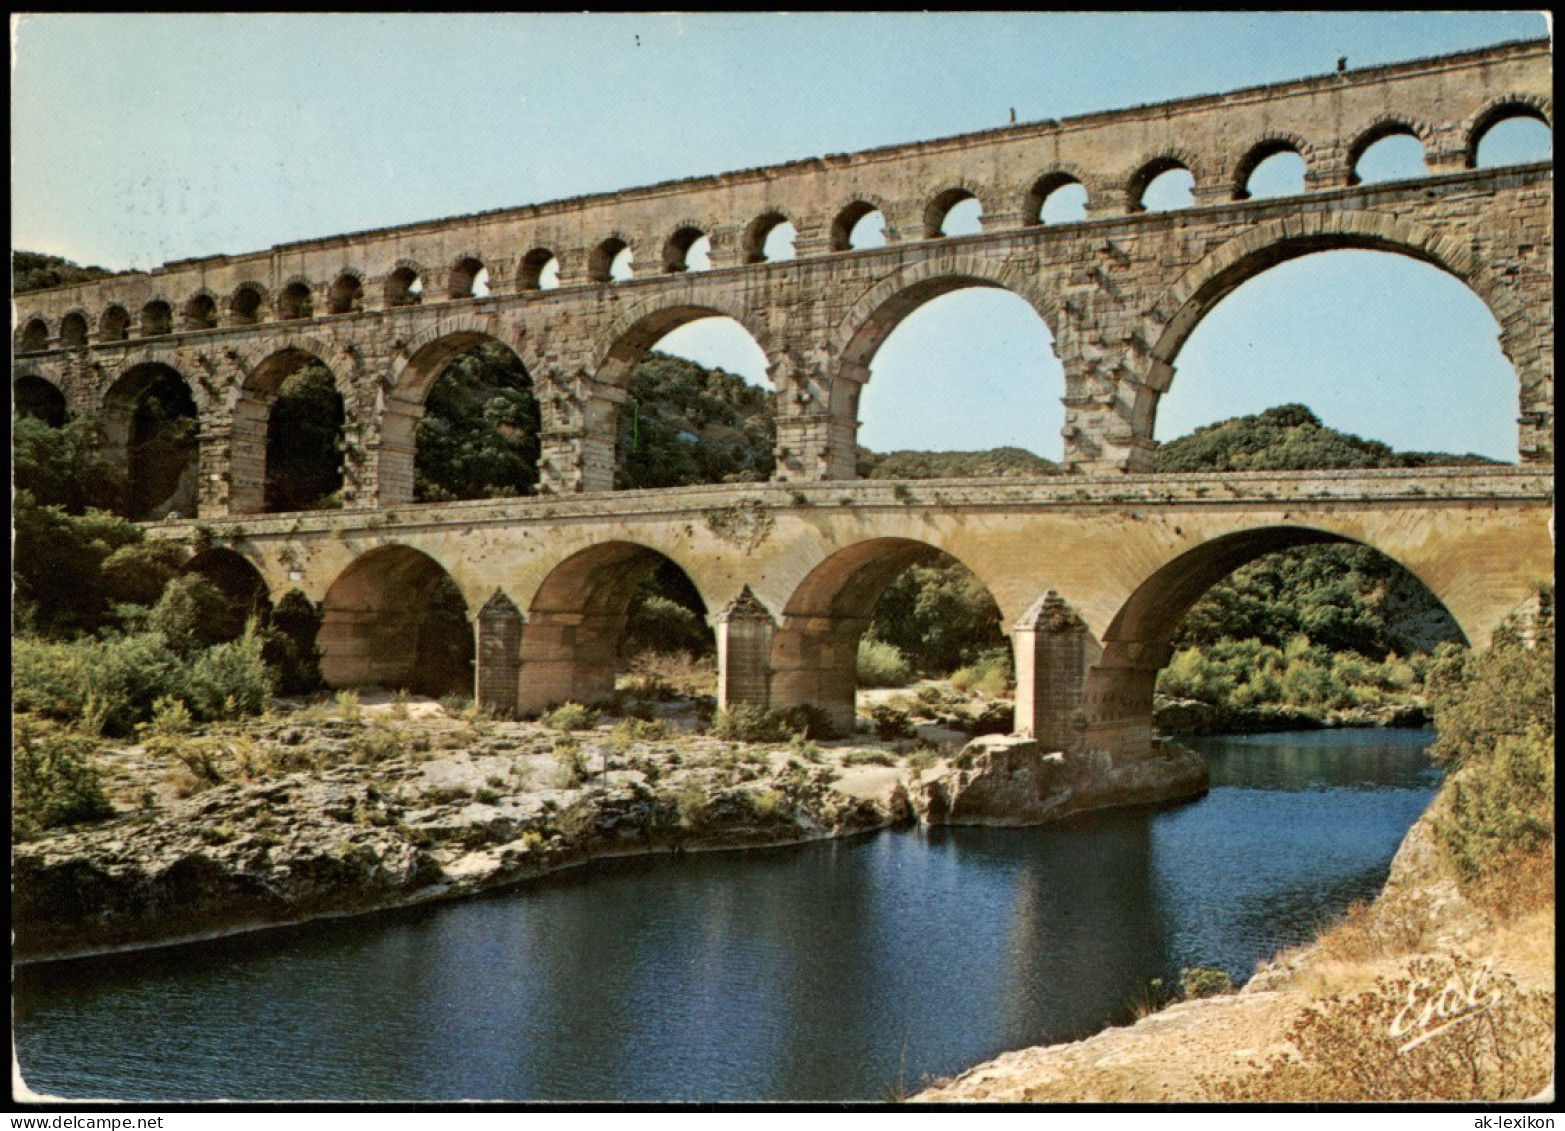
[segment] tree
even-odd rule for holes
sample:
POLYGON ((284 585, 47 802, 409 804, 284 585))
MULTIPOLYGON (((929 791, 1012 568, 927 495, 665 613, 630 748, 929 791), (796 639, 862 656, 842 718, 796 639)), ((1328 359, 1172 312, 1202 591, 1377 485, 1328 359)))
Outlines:
POLYGON ((345 414, 342 400, 329 369, 317 361, 306 363, 283 381, 271 412, 267 438, 265 505, 270 512, 300 510, 334 499, 342 485, 341 456, 339 444, 345 414))
POLYGON ((454 359, 432 388, 416 433, 415 498, 426 501, 523 496, 536 493, 539 475, 541 415, 530 377, 514 353, 497 343, 486 343, 454 359))
POLYGON ((80 515, 91 507, 108 510, 118 507, 126 489, 123 472, 103 458, 99 450, 102 440, 101 428, 91 420, 74 420, 56 429, 36 418, 25 416, 13 419, 13 479, 16 489, 27 491, 39 505, 61 507, 67 514, 80 515))
POLYGON ((692 361, 652 351, 636 369, 629 383, 630 400, 620 410, 617 449, 616 487, 623 489, 668 487, 702 483, 757 482, 769 479, 775 466, 776 424, 773 394, 722 370, 708 370, 692 361))

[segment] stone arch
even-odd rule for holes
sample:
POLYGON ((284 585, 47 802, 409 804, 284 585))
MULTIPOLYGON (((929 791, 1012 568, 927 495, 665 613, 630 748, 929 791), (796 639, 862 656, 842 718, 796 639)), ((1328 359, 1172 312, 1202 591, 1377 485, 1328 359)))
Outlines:
POLYGON ((484 261, 476 251, 468 250, 459 255, 453 262, 448 272, 447 283, 447 297, 454 300, 476 297, 473 292, 479 274, 487 269, 484 261))
POLYGON ((691 270, 687 257, 694 246, 703 238, 711 238, 712 225, 693 219, 685 219, 678 222, 663 246, 660 270, 665 274, 679 273, 691 270))
POLYGON ((416 284, 422 286, 424 275, 422 267, 411 259, 399 258, 385 278, 384 289, 384 307, 391 308, 419 305, 422 300, 422 289, 416 292, 412 289, 416 284))
POLYGON ((415 494, 418 422, 423 418, 428 394, 448 365, 460 355, 486 342, 495 342, 512 351, 534 382, 542 414, 548 411, 541 387, 541 376, 545 371, 519 325, 507 334, 504 323, 496 316, 467 313, 442 317, 407 341, 392 363, 388 381, 377 400, 379 442, 375 475, 379 505, 413 502, 415 494))
POLYGON ((1357 134, 1346 150, 1345 160, 1348 185, 1356 185, 1361 183, 1357 170, 1359 162, 1370 147, 1385 138, 1397 136, 1411 136, 1418 140, 1422 147, 1426 161, 1434 150, 1435 134, 1428 124, 1409 115, 1388 113, 1375 117, 1357 134))
POLYGON ((160 518, 174 512, 192 516, 197 510, 199 494, 199 446, 204 417, 210 408, 199 382, 191 382, 168 358, 150 352, 132 360, 104 394, 100 416, 104 428, 104 457, 125 469, 128 486, 127 512, 132 519, 160 518), (189 416, 197 423, 193 441, 179 440, 171 447, 153 435, 141 435, 143 402, 155 390, 162 390, 166 399, 190 402, 189 416))
POLYGON ((314 290, 308 279, 300 275, 295 275, 290 278, 278 292, 276 304, 276 312, 279 320, 290 321, 306 320, 314 317, 314 290))
POLYGON ((877 194, 870 192, 858 192, 833 212, 828 231, 829 247, 832 251, 851 251, 850 236, 857 223, 872 212, 879 211, 885 222, 887 243, 894 242, 895 234, 892 224, 892 210, 888 201, 877 194))
POLYGON ((626 234, 618 230, 614 230, 595 246, 589 257, 588 268, 589 280, 594 283, 610 283, 614 282, 611 272, 614 262, 621 252, 628 249, 634 254, 634 245, 626 234))
POLYGON ((194 292, 181 307, 185 330, 204 330, 216 328, 218 323, 218 300, 211 291, 203 287, 194 292))
POLYGON ((747 225, 742 235, 742 262, 746 264, 756 264, 768 261, 764 251, 767 240, 774 229, 785 223, 792 224, 798 230, 798 222, 782 207, 769 207, 747 225))
POLYGON ((164 298, 158 297, 143 304, 140 314, 140 337, 158 337, 167 335, 173 332, 173 311, 171 306, 164 298))
POLYGON ((13 410, 17 416, 31 417, 42 421, 52 427, 62 427, 68 420, 70 415, 65 394, 55 382, 35 372, 29 371, 14 375, 12 383, 13 410))
POLYGON ((1143 197, 1150 184, 1164 173, 1178 169, 1189 172, 1193 178, 1192 193, 1203 187, 1209 180, 1199 156, 1188 150, 1177 148, 1164 148, 1139 162, 1125 181, 1124 196, 1127 213, 1139 213, 1145 211, 1143 197))
POLYGON ((48 321, 41 316, 34 316, 27 319, 20 328, 17 335, 17 344, 18 352, 41 352, 48 349, 50 340, 50 329, 48 321))
MULTIPOLYGON (((835 733, 853 733, 857 686, 856 664, 859 641, 868 626, 877 601, 892 582, 907 568, 947 558, 965 564, 934 544, 909 538, 880 536, 838 548, 811 569, 793 589, 782 608, 771 650, 771 705, 779 710, 808 705, 824 711, 835 733)), ((989 582, 975 570, 976 578, 993 592, 989 582)))
MULTIPOLYGON (((228 502, 229 513, 266 513, 268 506, 267 491, 272 412, 283 382, 309 360, 319 362, 331 373, 333 385, 342 400, 343 419, 339 442, 347 449, 346 437, 357 423, 356 365, 351 356, 307 335, 289 334, 269 338, 233 358, 240 379, 227 389, 230 428, 228 502)), ((349 481, 344 473, 343 486, 349 481)))
POLYGON ((229 626, 229 635, 237 635, 246 619, 254 615, 264 620, 269 616, 273 603, 263 569, 254 558, 235 548, 213 547, 194 554, 181 568, 182 573, 200 575, 217 587, 229 601, 230 611, 237 623, 229 626))
MULTIPOLYGON (((1054 166, 1035 179, 1024 192, 1021 206, 1024 226, 1037 226, 1043 223, 1040 214, 1047 199, 1060 189, 1072 184, 1078 184, 1088 188, 1088 174, 1077 165, 1060 163, 1054 166)), ((1089 188, 1088 208, 1092 205, 1089 188)))
MULTIPOLYGON (((324 597, 318 643, 321 649, 320 670, 328 686, 339 688, 408 688, 416 691, 427 673, 419 670, 427 658, 430 604, 447 581, 457 585, 446 568, 427 552, 401 543, 389 543, 361 553, 333 580, 324 597)), ((470 614, 475 605, 465 592, 460 597, 470 614)), ((456 673, 441 672, 448 680, 456 673)), ((471 634, 469 630, 468 651, 471 656, 471 634)))
POLYGON ((833 334, 834 351, 839 358, 838 375, 860 385, 867 379, 870 363, 875 353, 901 320, 926 301, 965 286, 986 286, 1009 290, 1028 301, 1055 337, 1058 307, 1054 297, 1041 286, 1035 276, 1013 264, 999 267, 982 256, 961 253, 931 256, 894 272, 857 299, 833 334))
POLYGON ((527 624, 521 643, 518 710, 530 714, 562 702, 600 703, 613 697, 618 654, 636 587, 666 560, 670 560, 690 578, 709 614, 716 609, 686 564, 662 550, 632 541, 609 541, 570 553, 552 566, 534 594, 526 610, 527 624))
POLYGON ((1461 135, 1465 140, 1464 163, 1466 168, 1476 168, 1479 145, 1491 128, 1506 120, 1522 118, 1540 121, 1552 131, 1552 100, 1546 96, 1512 93, 1492 101, 1462 124, 1461 135))
POLYGON ((89 337, 89 320, 85 310, 79 307, 73 307, 62 317, 60 325, 59 344, 62 349, 82 348, 87 346, 89 337))
POLYGON ((1445 606, 1469 641, 1487 636, 1461 610, 1414 568, 1378 546, 1328 529, 1287 522, 1223 534, 1193 547, 1155 568, 1125 597, 1106 628, 1087 668, 1078 724, 1085 727, 1086 745, 1119 750, 1150 748, 1153 693, 1158 673, 1172 659, 1174 633, 1186 613, 1207 590, 1238 568, 1267 554, 1309 545, 1340 543, 1370 546, 1419 578, 1445 606))
MULTIPOLYGON (((1344 211, 1312 214, 1303 222, 1282 219, 1269 221, 1222 245, 1192 267, 1149 308, 1149 316, 1161 330, 1150 352, 1131 420, 1137 435, 1152 439, 1157 399, 1172 381, 1175 359, 1186 340, 1206 314, 1240 285, 1277 264, 1315 252, 1343 249, 1377 250, 1401 254, 1444 270, 1467 285, 1487 306, 1501 328, 1501 346, 1514 363, 1524 391, 1529 385, 1518 358, 1533 357, 1526 313, 1471 248, 1459 240, 1408 219, 1375 212, 1344 211)), ((1524 414, 1532 406, 1522 403, 1524 414)))
POLYGON ((986 186, 982 188, 964 179, 943 187, 931 196, 923 211, 922 220, 922 239, 944 238, 943 226, 948 213, 959 204, 969 199, 979 202, 981 213, 987 215, 992 211, 990 199, 992 195, 986 186))
POLYGON ((243 326, 256 324, 262 321, 267 303, 267 291, 259 282, 247 281, 236 287, 228 303, 230 314, 235 324, 243 326))
POLYGON ((542 371, 541 360, 534 356, 522 327, 516 324, 510 333, 506 333, 506 324, 493 315, 464 313, 443 316, 407 340, 391 363, 387 386, 391 397, 409 405, 421 405, 435 381, 454 358, 486 340, 498 342, 515 353, 529 373, 536 374, 542 371))
POLYGON ((293 367, 280 361, 287 355, 305 355, 319 362, 332 372, 336 386, 346 402, 352 402, 357 396, 356 383, 359 364, 349 352, 322 339, 303 333, 287 333, 274 336, 269 335, 246 349, 236 349, 231 356, 242 379, 228 390, 227 403, 231 409, 243 393, 274 394, 293 367))
POLYGON ((353 268, 345 268, 337 274, 330 287, 328 295, 328 313, 333 314, 345 314, 361 312, 363 307, 364 283, 364 275, 360 270, 353 268))
POLYGON ((1306 185, 1310 174, 1317 171, 1318 157, 1315 147, 1298 134, 1281 131, 1268 133, 1249 147, 1237 162, 1228 181, 1233 201, 1250 199, 1248 182, 1258 167, 1269 158, 1284 153, 1295 153, 1305 164, 1306 185))
POLYGON ((559 262, 555 252, 548 248, 538 247, 529 251, 522 259, 518 276, 518 289, 524 291, 536 291, 542 289, 542 279, 543 273, 551 261, 559 262))
POLYGON ((728 317, 739 323, 770 358, 774 345, 769 325, 747 306, 716 305, 705 295, 701 301, 676 302, 669 296, 656 296, 643 300, 622 313, 598 338, 593 354, 596 363, 594 372, 599 381, 619 387, 625 387, 636 366, 655 343, 668 333, 690 322, 706 317, 728 317))
POLYGON ((98 340, 102 342, 110 342, 125 341, 128 337, 131 321, 130 316, 123 305, 116 303, 106 306, 98 320, 98 340))

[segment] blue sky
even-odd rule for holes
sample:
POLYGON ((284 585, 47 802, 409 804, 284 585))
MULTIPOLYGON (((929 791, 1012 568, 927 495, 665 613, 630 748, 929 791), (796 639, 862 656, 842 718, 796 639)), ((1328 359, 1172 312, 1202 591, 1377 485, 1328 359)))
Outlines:
MULTIPOLYGON (((1538 13, 1199 14, 413 15, 41 15, 13 19, 13 238, 16 245, 118 269, 438 217, 998 126, 1009 121, 1056 117, 1329 72, 1342 54, 1353 67, 1544 35, 1549 25, 1538 13)), ((1235 291, 1191 337, 1158 424, 1160 439, 1227 415, 1294 400, 1311 404, 1330 424, 1406 447, 1472 450, 1514 459, 1515 383, 1482 303, 1436 270, 1388 256, 1338 252, 1288 264, 1235 291), (1417 388, 1427 412, 1385 411, 1389 389, 1417 388)), ((887 341, 863 397, 863 441, 873 447, 979 448, 1011 443, 1058 456, 1061 378, 1041 323, 1008 294, 973 291, 928 304, 887 341), (984 412, 950 413, 950 398, 977 385, 989 391, 984 412)), ((753 346, 695 326, 668 344, 758 376, 753 346)))

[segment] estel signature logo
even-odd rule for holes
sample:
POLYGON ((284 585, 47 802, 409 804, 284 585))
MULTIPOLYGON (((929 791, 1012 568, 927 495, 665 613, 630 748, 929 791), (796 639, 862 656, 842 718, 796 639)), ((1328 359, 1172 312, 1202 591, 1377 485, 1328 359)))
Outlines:
POLYGON ((1412 1034, 1412 1039, 1398 1047, 1398 1053, 1405 1053, 1457 1025, 1482 1015, 1502 1000, 1498 989, 1490 988, 1491 965, 1486 963, 1472 972, 1470 983, 1464 985, 1462 971, 1455 971, 1438 992, 1432 993, 1436 984, 1426 979, 1419 979, 1410 984, 1406 1002, 1391 1024, 1389 1035, 1395 1040, 1412 1034))

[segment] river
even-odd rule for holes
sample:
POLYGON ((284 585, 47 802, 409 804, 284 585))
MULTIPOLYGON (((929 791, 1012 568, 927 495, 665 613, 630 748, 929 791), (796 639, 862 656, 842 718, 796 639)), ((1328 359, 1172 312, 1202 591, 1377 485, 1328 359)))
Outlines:
POLYGON ((1260 959, 1305 939, 1353 900, 1374 896, 1398 844, 1439 783, 1424 751, 1430 731, 1324 731, 1190 740, 1210 761, 1213 789, 1203 800, 1172 808, 1091 815, 1047 828, 903 830, 789 848, 602 862, 490 897, 241 935, 202 944, 18 968, 14 985, 15 1044, 23 1077, 33 1090, 58 1096, 162 1101, 215 1099, 780 1101, 879 1100, 1015 1048, 1082 1037, 1120 1019, 1147 981, 1195 965, 1220 967, 1241 983, 1260 959))

